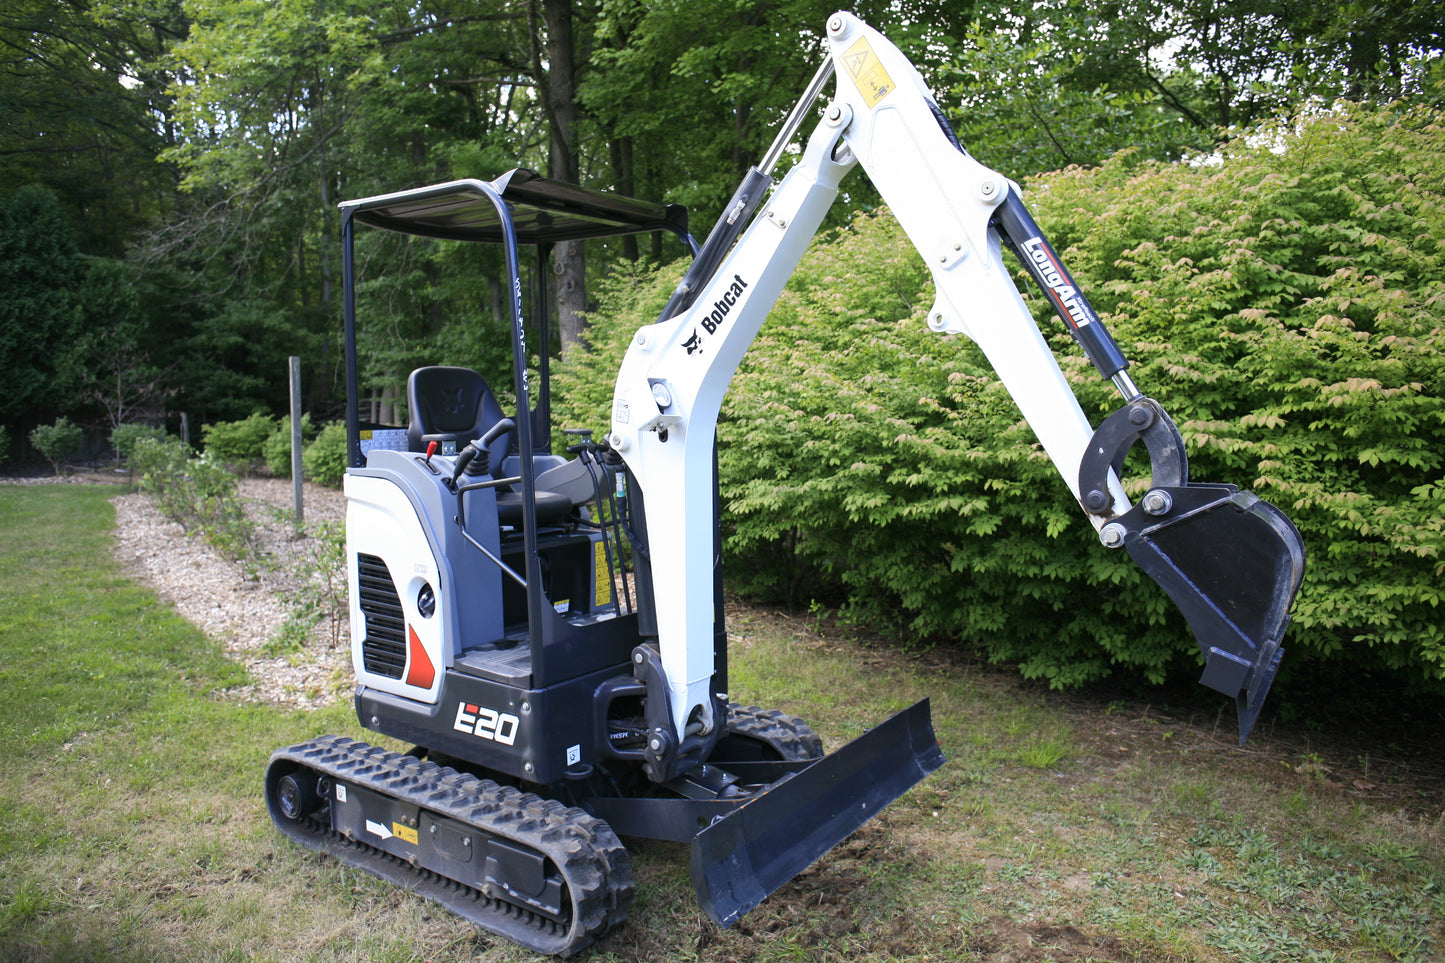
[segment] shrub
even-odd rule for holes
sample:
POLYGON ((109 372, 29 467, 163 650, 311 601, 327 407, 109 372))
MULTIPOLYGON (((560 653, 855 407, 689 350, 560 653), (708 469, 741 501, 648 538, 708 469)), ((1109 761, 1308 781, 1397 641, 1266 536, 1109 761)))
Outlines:
MULTIPOLYGON (((1311 554, 1287 644, 1286 667, 1327 660, 1396 670, 1417 686, 1445 692, 1445 624, 1438 616, 1445 568, 1445 351, 1445 206, 1427 185, 1445 183, 1440 112, 1343 109, 1241 137, 1216 165, 1146 164, 1123 154, 1094 170, 1072 169, 1038 179, 1027 200, 1131 358, 1134 381, 1173 414, 1184 435, 1193 479, 1235 482, 1276 503, 1298 523, 1311 554)), ((1122 554, 1103 550, 1001 384, 971 342, 928 334, 923 318, 934 297, 926 270, 890 215, 861 217, 809 252, 740 368, 723 408, 719 450, 728 571, 753 591, 805 601, 816 592, 856 617, 890 617, 921 637, 961 638, 1053 685, 1075 685, 1125 667, 1154 680, 1198 671, 1195 643, 1165 595, 1122 554)), ((614 277, 582 347, 559 368, 557 414, 570 421, 603 427, 617 366, 637 326, 653 321, 676 272, 614 277)), ((1120 403, 1034 296, 1031 302, 1084 409, 1096 424, 1120 403)))
POLYGON ((303 465, 305 476, 318 484, 334 488, 339 487, 347 466, 347 441, 345 424, 334 422, 325 426, 313 442, 303 450, 303 465))
POLYGON ((160 439, 165 437, 165 432, 162 428, 141 424, 124 424, 116 427, 111 434, 111 443, 116 453, 118 459, 130 460, 136 444, 142 439, 147 438, 160 439))
MULTIPOLYGON (((291 424, 289 415, 281 418, 278 426, 267 438, 263 446, 263 456, 268 470, 275 476, 285 477, 291 475, 291 424)), ((316 432, 308 414, 303 414, 301 421, 302 427, 303 445, 315 437, 316 432)))
POLYGON ((180 439, 148 437, 136 441, 130 463, 139 476, 142 489, 152 494, 160 510, 188 530, 199 532, 224 556, 249 571, 256 562, 256 533, 237 494, 237 477, 210 456, 195 457, 180 439))
POLYGON ((8 431, 5 426, 0 425, 0 463, 5 462, 9 458, 10 441, 8 431))
POLYGON ((32 445, 51 463, 56 474, 62 475, 65 461, 79 450, 83 442, 83 433, 80 427, 71 423, 68 418, 62 416, 52 426, 39 425, 29 433, 29 439, 32 445))
POLYGON ((242 470, 247 470, 251 464, 262 460, 264 456, 264 445, 276 429, 277 419, 258 411, 244 420, 211 424, 203 427, 203 440, 205 451, 218 461, 235 466, 242 470))
POLYGON ((266 646, 266 654, 277 655, 298 651, 305 647, 318 623, 326 621, 328 630, 328 644, 333 648, 340 644, 340 631, 347 617, 346 536, 344 524, 327 522, 308 532, 312 540, 310 551, 299 552, 292 560, 291 571, 297 583, 286 599, 288 617, 277 634, 266 646))
POLYGON ((1091 174, 1073 171, 1050 176, 1039 187, 1040 222, 1058 224, 1135 362, 1134 378, 1176 412, 1196 479, 1237 481, 1281 506, 1301 529, 1310 555, 1286 645, 1296 655, 1393 671, 1416 686, 1445 692, 1445 623, 1439 618, 1445 559, 1445 307, 1438 284, 1445 271, 1445 205, 1425 184, 1445 183, 1445 159, 1438 150, 1445 113, 1425 108, 1368 110, 1343 105, 1328 113, 1265 127, 1227 147, 1218 167, 1133 165, 1122 157, 1091 174))

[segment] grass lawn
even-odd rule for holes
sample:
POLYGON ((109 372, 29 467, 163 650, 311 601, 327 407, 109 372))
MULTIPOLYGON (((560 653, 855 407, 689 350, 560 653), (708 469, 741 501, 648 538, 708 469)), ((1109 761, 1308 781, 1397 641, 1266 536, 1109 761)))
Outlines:
MULTIPOLYGON (((1042 692, 991 669, 837 641, 808 620, 737 605, 730 616, 734 698, 805 716, 833 747, 920 697, 930 696, 948 765, 727 932, 708 924, 691 896, 685 847, 646 842, 631 846, 640 888, 630 923, 589 953, 592 960, 1333 961, 1439 960, 1445 951, 1445 801, 1438 789, 1445 761, 1402 762, 1384 746, 1368 751, 1262 733, 1248 751, 1232 747, 1232 718, 1192 720, 1131 703, 1099 705, 1042 692)), ((328 731, 364 737, 348 705, 311 713, 239 705, 225 693, 245 676, 210 640, 120 571, 110 557, 111 489, 88 486, 0 487, 0 741, 8 757, 0 773, 0 960, 523 960, 532 955, 494 940, 419 899, 283 842, 270 825, 260 795, 262 770, 272 749, 328 731)))

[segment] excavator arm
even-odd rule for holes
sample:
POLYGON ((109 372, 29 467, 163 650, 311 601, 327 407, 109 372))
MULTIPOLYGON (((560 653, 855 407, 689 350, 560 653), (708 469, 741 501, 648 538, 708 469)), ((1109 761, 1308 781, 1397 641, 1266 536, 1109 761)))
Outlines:
POLYGON ((1303 572, 1303 541, 1287 517, 1266 502, 1231 486, 1190 484, 1181 434, 1161 407, 1133 385, 1125 358, 1022 203, 1019 187, 973 158, 960 146, 916 69, 890 41, 848 13, 836 13, 827 22, 828 59, 759 170, 751 171, 659 321, 638 329, 618 373, 609 439, 648 500, 647 533, 654 587, 658 647, 676 734, 708 732, 720 723, 709 684, 713 673, 714 440, 721 403, 734 372, 837 195, 839 181, 856 165, 864 169, 932 272, 937 295, 926 322, 937 333, 963 333, 979 345, 1106 547, 1123 548, 1171 596, 1191 626, 1205 661, 1203 683, 1237 699, 1241 742, 1247 737, 1280 661, 1280 644, 1303 572), (1016 254, 1095 367, 1120 390, 1124 405, 1096 429, 1089 423, 1001 257, 1005 246, 1016 254), (837 88, 796 164, 764 200, 772 164, 832 72, 837 88), (1126 453, 1137 440, 1145 443, 1153 473, 1147 495, 1132 505, 1118 477, 1126 453))

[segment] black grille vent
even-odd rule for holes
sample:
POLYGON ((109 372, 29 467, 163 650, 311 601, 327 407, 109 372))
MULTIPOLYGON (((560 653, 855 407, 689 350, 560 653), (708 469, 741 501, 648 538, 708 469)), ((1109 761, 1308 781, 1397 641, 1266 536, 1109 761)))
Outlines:
POLYGON ((357 557, 360 607, 364 616, 366 629, 362 647, 364 668, 367 672, 394 679, 402 678, 406 662, 405 625, 404 614, 399 597, 385 562, 378 557, 359 553, 357 557))

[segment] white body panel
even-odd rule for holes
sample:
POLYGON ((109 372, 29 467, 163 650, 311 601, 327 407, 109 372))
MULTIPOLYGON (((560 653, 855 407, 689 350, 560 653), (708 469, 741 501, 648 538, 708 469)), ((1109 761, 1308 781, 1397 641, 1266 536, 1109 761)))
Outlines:
MULTIPOLYGON (((450 587, 440 584, 441 572, 413 505, 399 486, 384 478, 360 476, 349 473, 344 477, 344 490, 347 497, 347 559, 352 560, 360 553, 377 556, 387 564, 406 620, 403 635, 408 658, 400 680, 367 671, 363 660, 361 640, 366 638, 365 616, 358 604, 351 604, 353 669, 360 684, 422 702, 434 703, 438 700, 445 666, 441 617, 423 618, 415 606, 423 585, 430 584, 437 598, 443 598, 450 587), (407 680, 428 680, 424 688, 407 680)), ((357 564, 348 565, 348 589, 352 600, 360 599, 357 564)))

